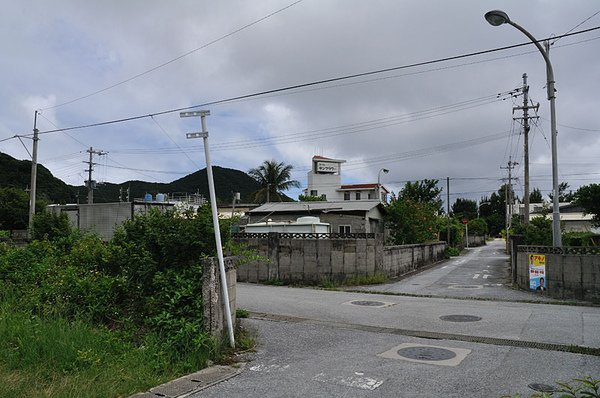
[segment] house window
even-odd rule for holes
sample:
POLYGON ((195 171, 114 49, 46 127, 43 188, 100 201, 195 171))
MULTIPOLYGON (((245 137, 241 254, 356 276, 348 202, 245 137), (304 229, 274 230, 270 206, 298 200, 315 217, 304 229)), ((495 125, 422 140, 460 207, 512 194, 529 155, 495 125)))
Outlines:
POLYGON ((361 200, 361 192, 356 192, 355 199, 357 200, 361 200))
POLYGON ((340 225, 339 228, 339 233, 342 234, 350 234, 351 232, 351 226, 349 225, 340 225))
POLYGON ((350 192, 344 192, 344 199, 345 201, 350 200, 350 192))
POLYGON ((368 199, 372 199, 372 195, 370 192, 368 195, 368 199))
POLYGON ((316 190, 311 190, 310 192, 310 196, 316 196, 314 197, 318 196, 318 191, 316 190))

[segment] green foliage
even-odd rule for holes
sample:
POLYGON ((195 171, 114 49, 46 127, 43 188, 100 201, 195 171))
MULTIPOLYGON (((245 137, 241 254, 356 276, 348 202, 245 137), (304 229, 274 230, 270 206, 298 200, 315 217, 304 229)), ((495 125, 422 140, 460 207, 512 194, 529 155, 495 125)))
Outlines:
POLYGON ((470 235, 483 235, 487 234, 488 230, 487 224, 485 220, 480 218, 475 218, 477 219, 473 219, 468 222, 468 230, 470 235))
POLYGON ((596 226, 600 226, 600 184, 591 184, 584 186, 580 187, 574 194, 574 201, 576 205, 583 207, 584 211, 588 214, 593 214, 593 221, 596 226))
POLYGON ((439 216, 437 222, 437 230, 441 240, 447 240, 448 224, 450 227, 450 242, 447 242, 449 246, 460 246, 464 245, 464 240, 465 230, 464 226, 458 219, 454 218, 447 219, 449 217, 439 216))
POLYGON ((324 194, 319 196, 301 195, 303 194, 299 195, 298 200, 301 202, 309 202, 326 201, 326 195, 324 194))
POLYGON ((0 188, 0 228, 9 230, 20 229, 26 229, 28 225, 29 211, 29 198, 26 192, 21 189, 12 187, 7 187, 3 188, 0 188))
POLYGON ((239 319, 248 318, 249 316, 249 311, 245 310, 246 309, 237 308, 236 311, 236 318, 239 319))
POLYGON ((394 201, 387 206, 386 210, 385 222, 390 231, 391 243, 395 245, 423 243, 437 240, 438 225, 436 211, 432 204, 426 203, 416 202, 409 198, 405 198, 394 201))
POLYGON ((540 189, 536 188, 535 187, 531 193, 530 193, 529 197, 529 201, 531 204, 534 203, 543 203, 543 197, 541 192, 540 189))
POLYGON ((295 180, 290 180, 293 167, 292 165, 286 165, 282 162, 278 162, 275 160, 266 160, 259 167, 248 170, 248 174, 258 182, 260 189, 255 194, 255 201, 259 202, 266 201, 268 195, 270 201, 283 201, 286 197, 282 192, 293 187, 299 187, 300 183, 295 180))
MULTIPOLYGON (((195 352, 200 353, 212 349, 214 342, 204 334, 203 324, 202 279, 202 258, 215 252, 210 206, 204 206, 195 214, 191 212, 182 213, 151 211, 147 214, 138 216, 124 225, 110 242, 104 242, 98 236, 69 234, 64 217, 44 213, 37 218, 36 236, 43 236, 44 240, 34 241, 25 248, 3 247, 0 252, 0 283, 6 290, 18 293, 20 309, 44 316, 59 316, 69 320, 82 319, 94 324, 128 331, 139 338, 149 332, 155 334, 167 353, 167 361, 177 361, 195 352)), ((223 235, 223 242, 228 243, 228 235, 223 235)), ((191 369, 198 364, 192 361, 189 365, 191 369)))
POLYGON ((68 236, 73 232, 67 216, 65 213, 56 214, 54 213, 45 211, 34 216, 33 222, 32 239, 37 240, 44 240, 42 239, 54 240, 60 238, 64 238, 68 236))
MULTIPOLYGON (((574 199, 574 195, 572 191, 567 192, 568 187, 569 189, 569 185, 568 183, 563 181, 563 182, 559 183, 558 192, 559 190, 559 196, 558 198, 560 203, 566 202, 570 202, 574 199)), ((551 202, 553 201, 553 194, 549 192, 548 196, 551 202)))
POLYGON ((437 212, 443 212, 442 206, 443 202, 440 196, 443 190, 437 186, 439 181, 435 179, 424 179, 424 180, 412 182, 408 181, 398 195, 398 199, 401 200, 408 199, 413 202, 426 204, 432 207, 437 212))
POLYGON ((447 258, 448 258, 461 255, 460 254, 460 250, 458 248, 450 246, 447 246, 445 251, 446 257, 447 258))
POLYGON ((478 213, 477 204, 475 201, 461 198, 457 198, 455 202, 452 206, 452 212, 453 216, 459 219, 466 218, 467 220, 471 220, 476 218, 478 213))
POLYGON ((528 225, 519 222, 518 217, 514 217, 512 222, 511 235, 523 235, 524 239, 523 245, 529 245, 552 246, 553 242, 552 235, 552 220, 545 217, 536 217, 532 219, 528 225))
POLYGON ((599 236, 591 232, 564 232, 562 235, 562 242, 564 246, 591 246, 595 245, 595 239, 599 236))

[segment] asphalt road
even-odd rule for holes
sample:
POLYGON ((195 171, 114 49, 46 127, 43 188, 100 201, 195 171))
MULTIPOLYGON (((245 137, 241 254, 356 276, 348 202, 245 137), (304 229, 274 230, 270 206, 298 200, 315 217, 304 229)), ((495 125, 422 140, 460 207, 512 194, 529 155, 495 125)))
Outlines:
POLYGON ((359 290, 422 295, 430 295, 444 297, 472 297, 505 300, 515 300, 556 302, 559 301, 543 296, 538 292, 526 292, 512 288, 509 258, 504 252, 505 246, 504 240, 496 239, 481 247, 466 249, 463 255, 455 257, 432 269, 398 281, 382 285, 358 287, 359 290))
POLYGON ((600 345, 600 308, 595 307, 532 303, 514 300, 537 299, 534 293, 515 291, 506 285, 506 258, 497 242, 484 248, 470 250, 468 255, 453 259, 412 277, 376 288, 390 292, 416 294, 411 296, 238 284, 237 293, 238 307, 251 311, 252 317, 241 322, 256 335, 257 352, 249 356, 245 369, 239 376, 197 393, 191 397, 500 397, 505 394, 521 394, 526 398, 534 391, 527 386, 533 382, 556 386, 556 382, 587 375, 600 379, 600 345), (423 297, 418 295, 447 296, 448 291, 462 298, 423 297), (567 352, 573 344, 587 354, 567 352), (476 285, 481 287, 460 289, 455 285, 476 285), (468 299, 473 294, 490 300, 468 299), (459 315, 458 319, 445 317, 459 315))

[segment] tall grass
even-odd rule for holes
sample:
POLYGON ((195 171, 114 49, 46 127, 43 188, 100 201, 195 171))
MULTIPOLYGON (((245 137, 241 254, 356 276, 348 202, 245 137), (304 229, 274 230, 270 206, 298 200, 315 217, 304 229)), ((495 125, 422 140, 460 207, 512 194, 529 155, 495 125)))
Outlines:
POLYGON ((193 365, 205 366, 210 353, 206 352, 203 358, 181 358, 180 364, 174 365, 169 353, 162 349, 157 338, 149 334, 143 341, 136 344, 126 340, 118 333, 89 325, 80 321, 67 321, 58 317, 42 318, 17 311, 10 299, 4 299, 0 304, 0 390, 5 397, 123 397, 145 390, 198 368, 193 365))

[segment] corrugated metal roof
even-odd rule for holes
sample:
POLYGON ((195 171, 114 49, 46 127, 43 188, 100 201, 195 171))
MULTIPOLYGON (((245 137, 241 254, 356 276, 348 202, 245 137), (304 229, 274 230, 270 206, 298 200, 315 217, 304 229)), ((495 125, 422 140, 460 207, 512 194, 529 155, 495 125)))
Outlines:
POLYGON ((380 205, 380 202, 376 200, 365 200, 363 201, 352 201, 330 202, 274 202, 268 203, 250 211, 249 213, 289 212, 313 210, 318 211, 336 211, 340 212, 361 211, 368 211, 380 205))

